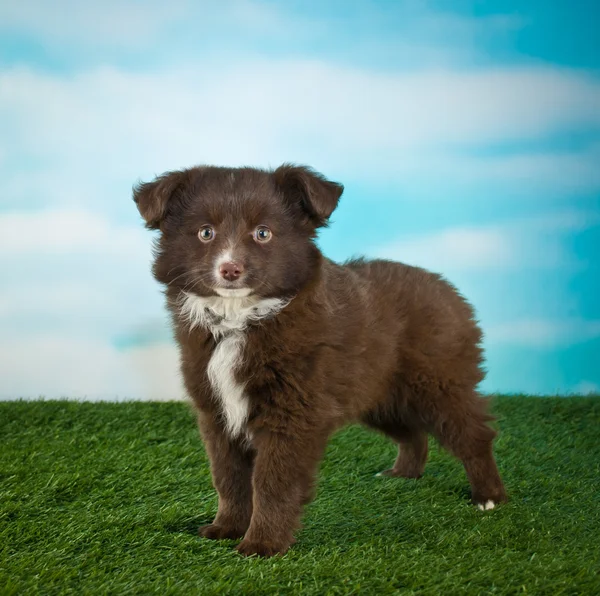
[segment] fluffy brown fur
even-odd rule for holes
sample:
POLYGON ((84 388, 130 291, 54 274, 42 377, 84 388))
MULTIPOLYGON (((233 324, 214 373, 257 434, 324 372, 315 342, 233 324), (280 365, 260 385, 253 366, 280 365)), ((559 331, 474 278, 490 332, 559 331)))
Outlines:
POLYGON ((284 553, 290 546, 304 506, 312 497, 316 471, 331 433, 348 422, 359 421, 391 437, 399 446, 398 458, 385 475, 416 478, 423 474, 427 456, 427 434, 431 434, 463 462, 471 486, 473 502, 485 509, 507 498, 492 453, 493 431, 477 386, 483 377, 481 335, 471 307, 452 286, 440 276, 415 267, 382 260, 353 260, 341 266, 325 258, 313 243, 318 226, 325 226, 344 188, 307 168, 284 165, 273 172, 247 168, 198 167, 166 174, 134 189, 134 199, 149 228, 160 229, 153 274, 164 285, 181 357, 181 367, 187 390, 197 407, 200 430, 210 459, 213 482, 219 496, 218 513, 212 524, 199 529, 201 536, 214 539, 244 537, 237 548, 244 555, 284 553), (229 331, 228 316, 237 316, 236 298, 218 298, 218 294, 250 292, 249 305, 268 299, 281 299, 280 307, 269 314, 246 318, 242 327, 229 331), (244 415, 231 414, 240 423, 233 431, 226 418, 229 396, 218 393, 214 378, 229 374, 245 405, 244 415), (240 350, 229 362, 230 369, 210 373, 210 361, 227 344, 240 350), (231 280, 218 273, 224 257, 241 277, 231 280), (184 306, 186 298, 204 305, 195 319, 184 306), (272 237, 266 242, 257 239, 257 228, 269 228, 272 237), (198 232, 210 225, 214 237, 201 241, 198 232), (224 311, 211 310, 210 300, 218 301, 224 311))

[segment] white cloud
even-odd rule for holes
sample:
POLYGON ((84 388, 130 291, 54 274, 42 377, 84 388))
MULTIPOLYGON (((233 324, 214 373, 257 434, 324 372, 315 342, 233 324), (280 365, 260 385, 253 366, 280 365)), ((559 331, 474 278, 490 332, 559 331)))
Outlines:
POLYGON ((487 326, 485 330, 486 341, 491 345, 501 344, 510 345, 517 345, 551 349, 559 346, 563 347, 583 342, 600 337, 600 320, 566 319, 559 320, 525 319, 510 321, 505 323, 487 326))
POLYGON ((348 10, 334 16, 321 11, 311 13, 311 7, 296 7, 255 0, 222 0, 218 2, 174 0, 168 4, 150 0, 143 3, 109 0, 101 4, 89 3, 83 4, 74 0, 58 0, 51 5, 39 0, 24 0, 20 2, 0 4, 0 29, 32 35, 54 48, 64 48, 76 43, 79 51, 93 48, 153 51, 159 46, 163 53, 170 53, 174 47, 182 54, 190 40, 204 42, 214 36, 218 38, 221 52, 240 39, 246 42, 243 47, 252 47, 248 40, 257 41, 267 34, 271 42, 283 42, 276 50, 289 50, 290 40, 301 39, 306 45, 335 36, 347 56, 352 57, 352 50, 359 49, 359 55, 394 55, 398 61, 406 56, 405 64, 414 66, 417 59, 421 62, 442 64, 483 55, 477 44, 490 37, 501 38, 522 26, 522 20, 516 15, 495 15, 475 17, 437 11, 423 2, 403 1, 389 6, 357 3, 348 10), (391 18, 396 26, 391 33, 384 34, 391 18), (359 21, 361 28, 354 27, 359 21))
POLYGON ((82 3, 75 0, 58 0, 50 6, 42 0, 25 0, 21 2, 4 2, 0 4, 0 29, 26 32, 34 35, 39 39, 61 44, 75 42, 86 45, 95 44, 106 46, 117 44, 127 46, 138 45, 143 42, 150 43, 162 31, 166 30, 175 23, 185 18, 185 14, 192 4, 176 0, 167 3, 155 2, 120 2, 116 0, 106 0, 101 3, 90 2, 82 3))
POLYGON ((589 381, 583 380, 574 386, 571 393, 582 395, 600 395, 600 385, 589 381))
POLYGON ((515 269, 544 268, 577 264, 575 257, 566 250, 563 242, 564 234, 578 231, 597 225, 600 221, 598 215, 592 212, 584 213, 570 211, 531 218, 523 218, 499 224, 450 228, 405 238, 380 247, 374 247, 368 252, 373 256, 392 259, 444 273, 511 268, 515 269))
POLYGON ((61 281, 48 286, 36 281, 34 274, 29 284, 16 283, 12 284, 4 291, 0 305, 0 322, 3 317, 13 318, 21 316, 30 318, 39 316, 48 317, 64 316, 66 318, 79 319, 83 316, 96 317, 102 313, 111 312, 118 312, 124 305, 118 303, 115 295, 107 292, 105 288, 101 290, 96 284, 82 283, 74 277, 67 281, 61 281))
POLYGON ((510 264, 514 260, 513 248, 507 243, 507 239, 499 229, 453 228, 436 233, 424 235, 411 239, 404 240, 370 251, 374 256, 396 260, 438 271, 445 271, 455 269, 477 269, 510 264))
POLYGON ((0 252, 4 278, 7 283, 0 300, 0 325, 2 332, 0 343, 0 396, 5 398, 46 396, 97 399, 129 398, 158 399, 180 399, 184 392, 178 375, 177 350, 172 344, 153 340, 150 345, 121 351, 113 345, 119 337, 134 336, 146 323, 160 328, 160 337, 165 337, 161 301, 157 285, 150 277, 150 235, 140 230, 115 225, 105 218, 85 211, 59 211, 55 212, 0 214, 0 252))
POLYGON ((81 210, 77 211, 67 210, 55 210, 53 211, 18 212, 0 213, 0 254, 14 256, 18 254, 39 254, 98 253, 109 256, 117 255, 122 259, 137 259, 141 260, 150 258, 150 235, 144 232, 141 225, 137 228, 113 224, 103 215, 81 210))
POLYGON ((577 192, 592 187, 600 187, 600 170, 597 166, 600 161, 600 143, 594 143, 582 149, 570 152, 563 152, 555 151, 544 153, 535 152, 499 157, 491 159, 476 157, 472 162, 474 169, 470 175, 471 180, 478 181, 484 181, 491 186, 504 180, 511 179, 527 190, 534 190, 539 187, 540 179, 546 182, 550 192, 553 188, 562 194, 577 192))
MULTIPOLYGON (((140 337, 141 341, 152 340, 157 337, 169 339, 167 316, 164 310, 164 300, 159 287, 151 277, 147 267, 142 266, 113 271, 109 277, 100 269, 94 269, 84 278, 78 275, 62 276, 55 274, 48 279, 38 279, 38 274, 41 267, 32 267, 25 280, 17 280, 7 285, 0 300, 0 326, 4 339, 12 339, 43 331, 65 334, 82 339, 89 338, 124 339, 140 337)), ((52 271, 60 270, 60 264, 56 264, 52 271)), ((72 263, 67 264, 73 270, 72 263)))
POLYGON ((163 312, 160 288, 151 275, 151 234, 140 227, 118 225, 101 215, 90 212, 62 210, 63 211, 0 213, 0 266, 4 282, 0 304, 0 326, 4 339, 16 339, 35 330, 39 332, 59 331, 81 339, 126 337, 138 333, 140 327, 154 322, 163 312))
POLYGON ((593 143, 581 148, 568 151, 549 150, 545 152, 523 150, 519 153, 490 155, 479 154, 476 150, 466 155, 459 153, 421 150, 403 159, 403 163, 397 167, 399 179, 398 184, 414 197, 426 196, 443 197, 457 189, 482 201, 490 201, 490 195, 496 197, 499 191, 505 196, 513 198, 518 197, 542 203, 555 198, 593 192, 600 189, 600 168, 596 167, 600 160, 600 144, 593 143))
POLYGON ((139 176, 146 178, 165 170, 201 162, 237 165, 277 165, 284 160, 305 161, 337 178, 384 178, 411 189, 435 187, 436 192, 477 187, 496 190, 504 184, 531 194, 538 190, 561 194, 600 187, 597 167, 598 146, 578 153, 558 153, 486 158, 463 154, 458 149, 516 140, 533 140, 562 131, 600 127, 600 82, 586 74, 542 67, 463 72, 374 73, 317 62, 281 60, 176 67, 152 74, 132 73, 106 68, 71 76, 52 76, 18 68, 0 73, 0 109, 6 116, 12 153, 21 160, 53 165, 31 176, 29 171, 4 168, 0 203, 37 200, 49 204, 76 205, 87 199, 103 207, 130 197, 130 184, 139 176))
POLYGON ((101 399, 127 398, 160 400, 181 399, 185 394, 178 371, 178 350, 171 344, 156 345, 124 351, 120 351, 105 343, 64 336, 53 335, 32 337, 18 340, 0 342, 0 375, 2 379, 1 398, 33 398, 41 396, 48 398, 85 398, 90 400, 101 399))

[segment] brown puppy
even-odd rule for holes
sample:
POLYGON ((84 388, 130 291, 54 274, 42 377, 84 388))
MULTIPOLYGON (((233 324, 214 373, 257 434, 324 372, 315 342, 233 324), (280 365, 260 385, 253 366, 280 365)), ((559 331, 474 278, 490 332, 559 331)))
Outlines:
POLYGON ((133 196, 148 228, 161 230, 155 249, 154 277, 164 285, 179 347, 184 383, 197 408, 199 425, 210 458, 213 481, 219 495, 218 513, 213 523, 200 529, 200 535, 215 539, 244 537, 237 549, 245 555, 272 555, 289 549, 304 506, 312 497, 314 478, 329 436, 338 427, 354 420, 387 434, 400 445, 397 460, 385 475, 414 478, 422 475, 427 456, 427 433, 431 433, 463 463, 472 488, 472 500, 484 510, 507 498, 491 451, 494 432, 487 424, 486 404, 475 389, 482 378, 481 334, 470 306, 445 279, 421 269, 387 261, 353 260, 341 266, 325 258, 314 244, 316 229, 327 224, 344 188, 305 167, 284 165, 272 172, 248 168, 199 167, 169 173, 135 188, 133 196))

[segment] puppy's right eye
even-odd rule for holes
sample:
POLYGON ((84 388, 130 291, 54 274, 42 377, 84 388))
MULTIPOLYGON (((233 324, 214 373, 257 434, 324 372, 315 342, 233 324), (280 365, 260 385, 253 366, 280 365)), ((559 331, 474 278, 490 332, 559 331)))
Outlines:
POLYGON ((210 226, 204 226, 199 230, 198 235, 199 239, 204 242, 208 242, 212 240, 214 237, 214 233, 215 235, 214 229, 210 226))

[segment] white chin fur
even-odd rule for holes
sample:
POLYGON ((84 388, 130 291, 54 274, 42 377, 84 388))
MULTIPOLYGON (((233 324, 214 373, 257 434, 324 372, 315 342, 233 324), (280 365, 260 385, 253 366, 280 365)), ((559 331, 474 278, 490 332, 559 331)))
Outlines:
POLYGON ((249 296, 253 291, 249 288, 230 289, 222 288, 216 287, 218 288, 214 288, 215 292, 220 296, 225 297, 240 298, 249 296))
MULTIPOLYGON (((244 294, 202 297, 182 291, 178 304, 180 315, 189 324, 190 328, 203 327, 207 329, 217 338, 233 331, 244 331, 249 323, 259 321, 276 315, 289 304, 290 299, 268 298, 260 298, 254 295, 244 294)), ((241 291, 250 292, 250 290, 245 288, 241 291)))

